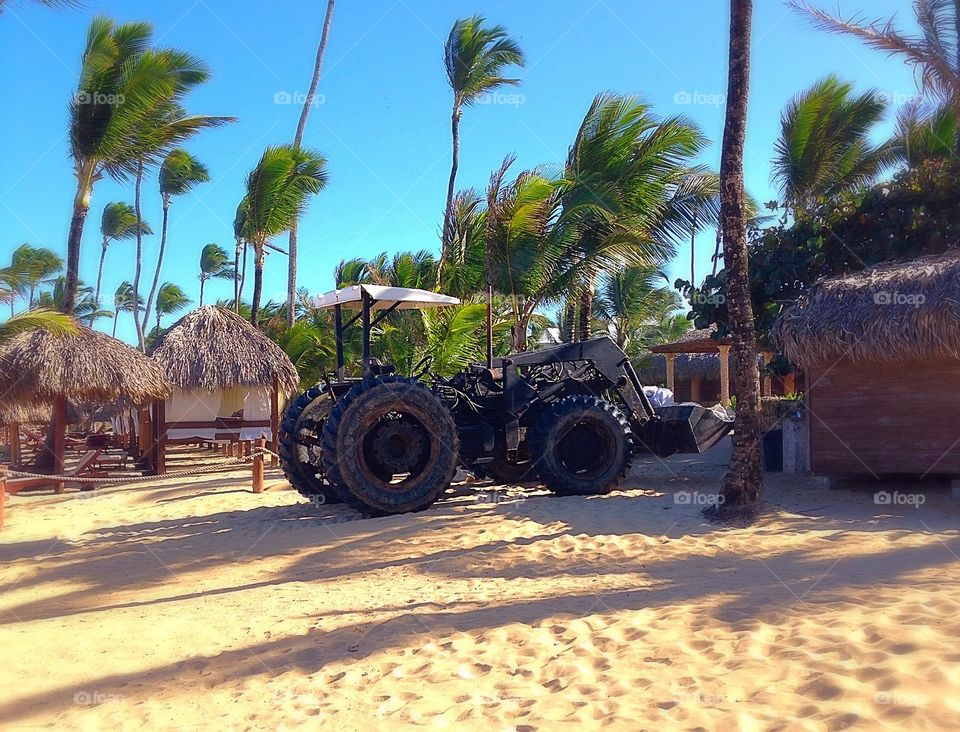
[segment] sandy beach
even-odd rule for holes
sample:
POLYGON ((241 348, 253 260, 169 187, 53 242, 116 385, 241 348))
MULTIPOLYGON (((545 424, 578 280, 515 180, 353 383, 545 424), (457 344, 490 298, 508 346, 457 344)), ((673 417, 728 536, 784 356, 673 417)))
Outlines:
POLYGON ((0 535, 2 561, 0 726, 6 729, 285 729, 307 724, 308 728, 609 729, 950 729, 960 714, 960 506, 944 491, 929 492, 923 505, 877 506, 871 490, 828 490, 809 479, 768 476, 769 514, 750 528, 716 527, 700 517, 702 502, 715 491, 722 469, 700 459, 676 458, 663 462, 638 460, 624 489, 603 498, 556 498, 534 488, 456 485, 450 498, 419 514, 364 520, 343 506, 311 506, 269 470, 266 494, 250 494, 248 472, 112 487, 91 493, 8 498, 8 526, 0 535))

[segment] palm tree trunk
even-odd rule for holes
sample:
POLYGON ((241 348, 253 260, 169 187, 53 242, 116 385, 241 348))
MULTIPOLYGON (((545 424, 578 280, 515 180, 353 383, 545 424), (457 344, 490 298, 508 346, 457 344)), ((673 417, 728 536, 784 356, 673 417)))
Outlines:
POLYGON ((592 294, 592 287, 588 282, 580 292, 579 303, 579 314, 578 341, 584 341, 589 340, 591 332, 592 294))
POLYGON ((752 0, 731 0, 728 87, 720 169, 721 221, 725 267, 728 273, 726 291, 729 321, 736 363, 732 383, 737 398, 735 428, 730 466, 725 477, 717 513, 721 515, 752 514, 762 496, 763 480, 760 447, 761 430, 760 409, 760 390, 754 317, 752 305, 747 253, 743 157, 748 105, 752 0))
POLYGON ((568 343, 574 342, 575 334, 575 328, 576 314, 574 306, 572 302, 568 300, 564 306, 561 327, 561 341, 568 343))
POLYGON ((254 279, 254 287, 252 296, 251 315, 251 323, 254 327, 258 327, 258 314, 262 290, 262 286, 264 259, 264 248, 263 243, 256 243, 255 248, 254 279))
POLYGON ((161 269, 165 251, 165 246, 167 237, 168 215, 170 200, 170 195, 165 193, 162 198, 163 199, 162 210, 162 225, 161 236, 156 267, 150 291, 145 304, 144 315, 144 323, 149 321, 152 305, 156 296, 161 269))
POLYGON ((690 281, 691 287, 696 287, 695 272, 695 248, 696 226, 696 217, 694 216, 691 226, 690 239, 691 250, 690 261, 690 269, 691 277, 690 281))
MULTIPOLYGON (((314 101, 320 77, 334 9, 335 0, 328 0, 326 13, 320 41, 316 56, 313 74, 308 92, 299 120, 293 144, 296 149, 300 147, 309 113, 314 101)), ((294 303, 296 295, 298 256, 298 218, 294 217, 289 234, 288 251, 287 310, 286 314, 287 328, 292 327, 294 322, 294 303)))
POLYGON ((94 301, 96 305, 95 313, 91 313, 89 325, 92 327, 96 310, 99 309, 99 300, 101 289, 102 279, 105 257, 109 242, 108 237, 104 236, 102 243, 102 249, 99 264, 97 280, 94 297, 94 301))
POLYGON ((452 237, 452 214, 456 179, 459 163, 459 123, 461 114, 459 104, 455 102, 451 118, 452 146, 452 160, 443 225, 440 262, 438 264, 438 281, 441 276, 449 254, 449 248, 452 237))
POLYGON ((142 223, 141 200, 141 190, 143 174, 143 164, 141 160, 138 164, 135 182, 135 211, 137 227, 136 236, 136 253, 135 272, 132 285, 133 299, 133 316, 140 350, 145 352, 145 340, 144 333, 145 323, 141 320, 139 290, 139 283, 142 267, 142 223))
POLYGON ((249 247, 245 245, 243 249, 242 262, 241 269, 242 267, 242 273, 240 279, 237 303, 237 312, 239 312, 239 308, 245 283, 247 270, 246 271, 247 263, 247 255, 249 247))
POLYGON ((201 273, 200 282, 199 307, 203 307, 203 306, 205 279, 201 273))
POLYGON ((116 337, 117 322, 119 317, 120 311, 115 307, 114 320, 113 324, 112 333, 112 337, 116 337))
POLYGON ((79 265, 82 236, 86 217, 88 213, 92 174, 89 166, 82 171, 78 173, 78 183, 73 205, 71 221, 68 235, 63 312, 70 315, 74 314, 79 278, 79 265))
POLYGON ((238 312, 239 306, 240 284, 240 269, 239 269, 242 240, 238 237, 236 241, 233 278, 234 282, 234 310, 238 312))

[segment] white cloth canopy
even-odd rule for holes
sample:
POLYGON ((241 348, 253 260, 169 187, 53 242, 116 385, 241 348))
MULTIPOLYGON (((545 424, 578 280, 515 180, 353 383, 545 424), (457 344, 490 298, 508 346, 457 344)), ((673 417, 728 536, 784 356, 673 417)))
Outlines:
POLYGON ((460 300, 457 298, 420 289, 371 285, 364 284, 350 286, 328 292, 315 299, 316 307, 322 309, 331 308, 338 304, 346 308, 357 309, 362 308, 362 292, 376 301, 372 304, 373 309, 385 309, 397 304, 397 309, 418 309, 444 307, 460 304, 460 300))
MULTIPOLYGON (((211 422, 217 419, 221 404, 222 392, 194 389, 176 390, 166 402, 165 413, 165 422, 211 422)), ((167 439, 181 439, 192 438, 215 439, 216 428, 173 428, 167 430, 167 439)))
MULTIPOLYGON (((243 407, 243 421, 252 421, 271 420, 271 389, 265 387, 248 389, 245 395, 243 407)), ((270 427, 243 427, 240 431, 240 440, 253 440, 262 436, 269 440, 273 436, 270 427)))

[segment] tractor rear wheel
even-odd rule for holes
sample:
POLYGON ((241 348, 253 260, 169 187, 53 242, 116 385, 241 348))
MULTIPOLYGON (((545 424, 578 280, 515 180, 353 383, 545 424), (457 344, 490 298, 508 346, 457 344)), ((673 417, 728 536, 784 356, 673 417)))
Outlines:
MULTIPOLYGON (((319 386, 315 386, 291 401, 285 412, 279 435, 279 450, 280 462, 285 478, 303 496, 312 500, 322 498, 325 503, 337 503, 341 500, 331 485, 323 477, 321 441, 323 428, 333 403, 331 395, 319 386)), ((328 479, 332 475, 336 473, 326 473, 328 479)))
POLYGON ((459 460, 459 441, 456 426, 449 409, 431 390, 416 380, 390 375, 364 380, 339 400, 331 411, 324 428, 322 451, 325 471, 337 470, 341 478, 334 487, 344 501, 366 514, 383 515, 422 510, 431 505, 451 485, 459 460))
POLYGON ((610 402, 598 397, 577 395, 566 397, 547 408, 539 417, 534 425, 530 441, 531 459, 538 475, 548 489, 559 495, 599 495, 608 493, 616 487, 629 468, 633 447, 630 426, 624 415, 610 402))

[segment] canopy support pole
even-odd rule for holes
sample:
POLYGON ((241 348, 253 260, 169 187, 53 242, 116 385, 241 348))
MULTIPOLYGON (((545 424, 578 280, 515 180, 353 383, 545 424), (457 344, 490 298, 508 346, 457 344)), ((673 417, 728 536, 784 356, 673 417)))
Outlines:
MULTIPOLYGON (((53 475, 61 475, 64 469, 65 457, 66 409, 66 397, 62 395, 55 397, 54 404, 53 420, 54 422, 54 448, 53 475)), ((62 493, 64 490, 64 483, 57 483, 56 488, 56 493, 62 493)))
POLYGON ((270 418, 271 428, 271 436, 270 445, 271 455, 270 457, 271 467, 277 467, 278 435, 280 426, 279 409, 279 401, 280 391, 279 378, 275 373, 272 380, 271 393, 271 414, 270 418))
POLYGON ((342 313, 342 306, 337 303, 334 307, 335 337, 336 343, 336 377, 338 381, 343 380, 343 373, 345 364, 344 351, 342 313))
POLYGON ((363 374, 364 378, 368 378, 371 374, 370 353, 370 315, 372 298, 364 290, 362 293, 362 360, 363 374))

